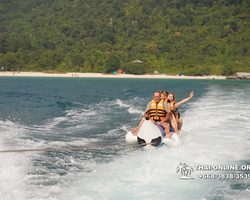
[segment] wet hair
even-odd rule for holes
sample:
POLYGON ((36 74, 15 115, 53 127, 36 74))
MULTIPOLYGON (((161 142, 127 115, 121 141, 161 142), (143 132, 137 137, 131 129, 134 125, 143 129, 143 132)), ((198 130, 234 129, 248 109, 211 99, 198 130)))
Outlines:
POLYGON ((168 95, 168 92, 164 90, 162 90, 161 89, 160 94, 164 94, 167 98, 168 95))
POLYGON ((168 94, 168 95, 171 94, 173 95, 173 101, 175 101, 175 94, 171 92, 169 93, 168 94))

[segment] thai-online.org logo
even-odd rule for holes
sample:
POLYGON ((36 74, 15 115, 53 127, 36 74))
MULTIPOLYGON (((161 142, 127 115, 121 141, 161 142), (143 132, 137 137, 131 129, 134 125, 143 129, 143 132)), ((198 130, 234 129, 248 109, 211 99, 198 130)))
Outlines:
POLYGON ((205 180, 218 179, 222 180, 231 179, 250 179, 250 165, 194 165, 192 168, 191 166, 186 164, 187 163, 180 163, 175 172, 181 175, 178 179, 185 180, 191 180, 195 179, 191 176, 193 171, 197 171, 199 172, 198 177, 200 179, 207 179, 205 180))
POLYGON ((180 164, 177 168, 177 173, 181 174, 181 176, 179 178, 182 180, 190 180, 195 179, 191 177, 191 173, 194 172, 193 166, 192 168, 191 166, 184 164, 186 163, 180 163, 180 164))

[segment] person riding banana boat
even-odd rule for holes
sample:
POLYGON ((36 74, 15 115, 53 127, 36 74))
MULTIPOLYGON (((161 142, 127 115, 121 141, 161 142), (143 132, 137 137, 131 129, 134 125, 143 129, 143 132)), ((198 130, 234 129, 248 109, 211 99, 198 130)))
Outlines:
POLYGON ((159 91, 155 91, 153 95, 153 100, 151 100, 148 104, 144 114, 144 117, 141 121, 138 127, 132 128, 131 130, 132 134, 137 135, 138 131, 146 118, 147 117, 149 117, 151 121, 158 125, 163 127, 164 128, 165 136, 163 137, 168 138, 170 138, 173 134, 173 132, 170 132, 170 123, 169 125, 170 110, 168 105, 166 101, 162 100, 161 100, 159 91))
POLYGON ((165 103, 166 101, 170 110, 170 117, 169 119, 171 127, 173 128, 175 133, 179 133, 179 131, 176 120, 175 119, 174 113, 175 109, 174 105, 175 105, 174 101, 172 102, 168 102, 168 99, 167 98, 169 93, 164 90, 161 90, 160 92, 161 96, 161 100, 165 101, 165 103))
POLYGON ((194 94, 192 90, 189 97, 182 100, 182 101, 175 103, 175 94, 173 93, 168 93, 167 99, 166 99, 170 108, 171 112, 170 117, 171 125, 174 129, 177 134, 179 130, 180 130, 183 124, 183 121, 181 117, 180 119, 180 114, 178 108, 179 106, 188 101, 192 98, 194 94))

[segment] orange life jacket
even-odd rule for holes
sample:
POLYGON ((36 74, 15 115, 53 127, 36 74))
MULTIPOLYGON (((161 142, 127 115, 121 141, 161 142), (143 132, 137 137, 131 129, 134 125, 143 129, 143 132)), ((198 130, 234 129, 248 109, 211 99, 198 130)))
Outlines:
POLYGON ((152 99, 151 104, 151 106, 149 111, 149 115, 152 120, 157 121, 161 121, 165 116, 166 118, 166 113, 165 109, 163 105, 164 101, 163 100, 159 100, 161 101, 157 104, 154 99, 153 101, 152 99))
POLYGON ((170 110, 173 115, 174 113, 174 109, 175 101, 171 101, 169 104, 170 110))

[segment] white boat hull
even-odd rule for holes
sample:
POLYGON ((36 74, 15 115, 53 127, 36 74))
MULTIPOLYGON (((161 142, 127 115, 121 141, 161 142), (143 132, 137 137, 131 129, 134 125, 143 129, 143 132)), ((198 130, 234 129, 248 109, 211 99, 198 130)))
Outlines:
POLYGON ((168 146, 175 146, 180 144, 179 134, 174 133, 172 137, 170 138, 164 138, 164 133, 163 129, 156 125, 150 120, 145 120, 139 130, 137 136, 136 136, 129 131, 126 135, 126 142, 129 144, 133 145, 140 144, 143 146, 152 146, 157 147, 162 145, 163 144, 167 145, 168 146))

